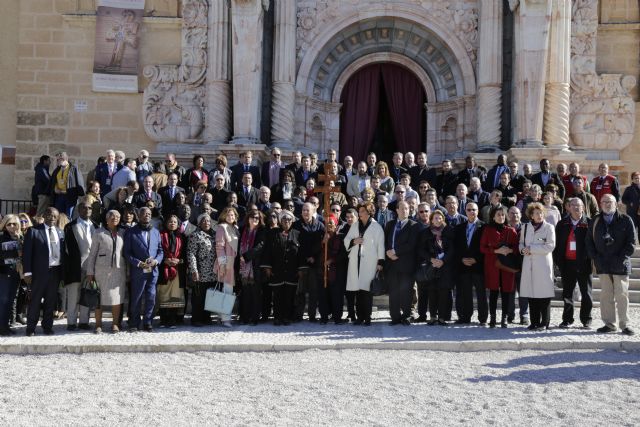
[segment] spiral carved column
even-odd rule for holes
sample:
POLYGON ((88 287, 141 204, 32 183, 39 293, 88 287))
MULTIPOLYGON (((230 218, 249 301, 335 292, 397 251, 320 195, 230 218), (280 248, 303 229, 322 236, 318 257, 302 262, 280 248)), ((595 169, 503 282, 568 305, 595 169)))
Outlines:
POLYGON ((548 83, 546 86, 544 119, 545 123, 544 128, 544 141, 547 146, 555 148, 568 148, 570 115, 570 85, 565 83, 548 83))

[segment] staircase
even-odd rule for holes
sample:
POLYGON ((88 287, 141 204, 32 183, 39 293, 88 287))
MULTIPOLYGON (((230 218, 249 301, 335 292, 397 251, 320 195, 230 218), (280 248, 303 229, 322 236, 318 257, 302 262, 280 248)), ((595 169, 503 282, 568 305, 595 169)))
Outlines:
MULTIPOLYGON (((640 246, 636 246, 635 251, 631 258, 632 270, 629 282, 629 299, 630 305, 640 306, 640 246)), ((600 296, 601 291, 600 284, 600 280, 597 275, 594 275, 592 279, 593 289, 593 300, 595 306, 599 306, 600 296)), ((562 288, 556 288, 556 297, 554 301, 552 301, 552 306, 563 306, 562 292, 562 288)), ((557 286, 561 283, 558 277, 557 286)))

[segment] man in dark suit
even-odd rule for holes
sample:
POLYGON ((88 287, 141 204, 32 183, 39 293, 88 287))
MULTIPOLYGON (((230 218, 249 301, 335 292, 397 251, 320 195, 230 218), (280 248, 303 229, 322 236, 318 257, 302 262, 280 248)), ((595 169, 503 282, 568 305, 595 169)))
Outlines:
POLYGON ((240 154, 241 161, 229 169, 231 169, 231 191, 237 191, 242 185, 242 181, 244 174, 248 172, 252 175, 252 184, 255 188, 259 188, 261 185, 260 169, 256 166, 252 166, 252 153, 250 150, 240 154))
POLYGON ((132 200, 132 204, 137 208, 145 206, 148 201, 153 201, 157 210, 162 211, 162 198, 157 192, 153 191, 154 182, 152 177, 149 175, 144 178, 142 184, 142 188, 138 192, 134 193, 132 200))
POLYGON ((96 167, 95 180, 100 183, 100 196, 103 197, 112 190, 112 179, 116 172, 120 170, 122 166, 118 164, 115 160, 115 151, 111 150, 107 150, 106 155, 106 159, 104 163, 100 164, 96 167))
POLYGON ((167 186, 160 188, 158 192, 161 198, 162 209, 161 211, 164 218, 168 217, 174 209, 175 205, 174 201, 175 197, 178 193, 185 193, 184 188, 177 186, 178 181, 178 177, 176 173, 172 173, 168 175, 167 186))
POLYGON ((550 171, 550 163, 548 159, 542 159, 540 162, 540 172, 533 174, 531 180, 533 184, 538 184, 545 192, 545 187, 550 184, 558 185, 558 194, 559 198, 563 200, 565 195, 565 189, 562 178, 558 176, 558 174, 550 171))
POLYGON ((270 188, 275 185, 279 183, 282 175, 282 173, 285 169, 285 165, 281 158, 281 153, 280 149, 276 147, 272 151, 272 160, 262 163, 261 176, 262 184, 267 186, 270 188))
POLYGON ((426 181, 432 188, 435 184, 436 176, 436 170, 433 168, 429 168, 427 162, 427 154, 423 152, 418 153, 416 160, 417 165, 410 169, 409 173, 411 177, 411 181, 415 185, 419 185, 422 181, 426 181))
POLYGON ((85 261, 89 256, 92 240, 92 236, 98 227, 91 219, 92 209, 92 204, 87 198, 82 196, 77 207, 78 217, 64 227, 65 247, 64 279, 65 285, 64 292, 66 301, 67 323, 67 330, 72 331, 78 329, 89 330, 89 307, 79 306, 80 290, 82 282, 86 275, 85 261), (77 324, 79 313, 79 326, 77 324))
POLYGON ((479 247, 484 223, 478 219, 478 204, 471 202, 467 204, 465 212, 468 220, 455 226, 454 249, 456 260, 455 272, 457 270, 459 279, 456 288, 456 310, 458 318, 457 324, 469 324, 473 315, 473 292, 475 287, 478 310, 478 319, 481 324, 485 324, 488 316, 488 306, 484 281, 484 259, 479 247))
POLYGON ((479 209, 481 209, 485 206, 489 204, 490 200, 490 196, 487 192, 482 189, 481 182, 479 178, 473 177, 470 181, 470 185, 467 192, 467 197, 473 201, 477 204, 479 209))
POLYGON ((457 179, 456 175, 452 171, 452 163, 450 159, 446 159, 442 161, 442 172, 436 178, 434 187, 437 191, 438 197, 441 202, 444 202, 445 198, 450 195, 454 195, 457 185, 457 179))
POLYGON ((485 191, 490 192, 498 186, 499 184, 500 175, 504 172, 509 170, 507 163, 507 156, 504 154, 500 154, 497 159, 497 164, 492 167, 488 172, 483 187, 485 191))
POLYGON ((33 194, 37 202, 37 208, 36 215, 43 215, 45 210, 50 204, 50 197, 49 193, 51 177, 49 171, 51 160, 50 156, 46 155, 41 155, 39 162, 34 168, 35 175, 34 180, 33 194))
POLYGON ((508 166, 510 173, 510 183, 512 187, 516 189, 517 192, 523 192, 523 185, 526 178, 522 175, 518 174, 518 170, 519 166, 516 161, 511 161, 508 166))
POLYGON ((299 151, 295 151, 293 154, 292 162, 288 164, 285 168, 286 169, 291 171, 295 174, 302 166, 301 161, 302 163, 302 153, 299 151))
POLYGON ((393 153, 392 164, 389 170, 389 173, 397 186, 400 183, 401 175, 408 173, 408 170, 402 166, 403 162, 403 154, 399 152, 393 153))
POLYGON ((317 179, 318 175, 317 172, 313 172, 311 169, 311 162, 309 157, 303 155, 302 160, 302 166, 295 174, 295 181, 297 186, 306 186, 306 183, 309 178, 313 178, 317 183, 317 179))
POLYGON ((24 280, 31 294, 28 313, 26 336, 34 336, 41 308, 43 312, 42 326, 45 335, 53 335, 53 314, 57 301, 59 284, 63 277, 63 268, 65 259, 64 242, 64 233, 55 226, 58 220, 59 214, 57 209, 50 207, 45 210, 44 223, 29 228, 24 239, 23 252, 23 264, 24 280))
POLYGON ((151 210, 145 206, 139 209, 139 224, 127 230, 124 239, 124 256, 130 266, 131 283, 130 306, 129 331, 134 332, 140 329, 141 315, 141 306, 144 297, 145 312, 143 318, 143 326, 145 331, 152 332, 153 313, 156 297, 156 286, 159 274, 158 266, 163 260, 163 250, 161 244, 159 231, 151 226, 150 222, 152 217, 151 210))
POLYGON ((216 175, 214 179, 215 181, 208 191, 212 196, 212 207, 219 212, 221 212, 227 204, 227 198, 231 192, 226 189, 225 183, 225 179, 223 175, 216 175))
POLYGON ((242 178, 242 185, 238 188, 236 192, 238 196, 238 204, 242 206, 246 207, 250 204, 257 204, 259 196, 259 190, 252 185, 252 180, 253 178, 251 172, 245 172, 242 178))
POLYGON ((389 283, 389 304, 392 326, 400 323, 410 325, 414 278, 416 267, 416 250, 418 233, 415 221, 408 219, 409 213, 409 204, 404 201, 399 201, 396 210, 397 219, 389 221, 385 227, 385 246, 386 252, 385 273, 387 277, 392 279, 389 283))
POLYGON ((457 175, 458 183, 462 183, 469 187, 471 178, 475 177, 479 178, 482 183, 486 178, 485 172, 482 169, 478 168, 474 157, 468 155, 465 159, 465 168, 460 171, 457 175))

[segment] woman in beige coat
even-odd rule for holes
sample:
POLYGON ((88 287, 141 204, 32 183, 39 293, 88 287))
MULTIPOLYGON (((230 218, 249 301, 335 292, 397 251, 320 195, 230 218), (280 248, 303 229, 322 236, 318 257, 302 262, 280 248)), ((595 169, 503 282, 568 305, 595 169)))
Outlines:
POLYGON ((552 251, 553 252, 556 240, 554 227, 544 220, 544 207, 540 202, 529 203, 526 213, 531 222, 524 225, 520 233, 520 239, 519 248, 523 258, 520 287, 520 296, 528 298, 530 310, 531 321, 530 330, 541 330, 548 329, 549 323, 551 298, 555 295, 552 251))
MULTIPOLYGON (((235 261, 238 250, 238 234, 237 223, 238 215, 236 209, 231 207, 226 207, 221 213, 218 219, 219 222, 215 232, 216 252, 216 260, 214 266, 214 270, 216 273, 219 281, 223 283, 223 293, 232 294, 235 283, 235 261)), ((224 327, 231 327, 230 316, 221 314, 221 319, 224 327)))
POLYGON ((123 254, 123 238, 118 232, 118 225, 120 221, 120 213, 114 209, 106 213, 106 228, 99 228, 93 236, 90 253, 86 261, 87 280, 96 280, 100 289, 100 307, 95 310, 96 327, 95 332, 102 333, 102 310, 111 307, 113 321, 112 328, 113 333, 119 332, 118 320, 121 314, 125 296, 126 270, 123 254))

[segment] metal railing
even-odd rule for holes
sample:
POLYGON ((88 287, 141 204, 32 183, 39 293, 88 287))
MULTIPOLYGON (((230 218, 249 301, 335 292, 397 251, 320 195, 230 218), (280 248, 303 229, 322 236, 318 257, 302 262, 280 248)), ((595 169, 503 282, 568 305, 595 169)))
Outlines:
POLYGON ((32 207, 32 203, 31 200, 18 200, 4 199, 0 199, 0 212, 2 215, 11 214, 15 214, 23 212, 28 213, 32 207))

